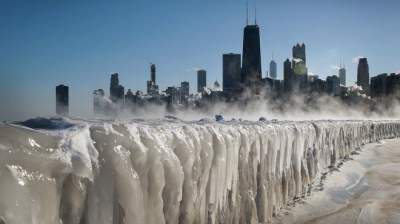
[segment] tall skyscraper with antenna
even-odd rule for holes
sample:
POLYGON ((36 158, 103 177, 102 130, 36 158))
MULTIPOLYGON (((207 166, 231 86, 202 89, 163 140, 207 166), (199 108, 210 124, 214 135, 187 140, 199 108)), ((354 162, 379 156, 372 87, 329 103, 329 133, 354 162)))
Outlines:
POLYGON ((247 6, 246 17, 246 25, 244 29, 243 42, 242 65, 242 80, 245 85, 252 88, 260 83, 262 78, 261 60, 260 41, 260 33, 256 17, 255 18, 255 24, 251 25, 248 24, 248 8, 247 6))

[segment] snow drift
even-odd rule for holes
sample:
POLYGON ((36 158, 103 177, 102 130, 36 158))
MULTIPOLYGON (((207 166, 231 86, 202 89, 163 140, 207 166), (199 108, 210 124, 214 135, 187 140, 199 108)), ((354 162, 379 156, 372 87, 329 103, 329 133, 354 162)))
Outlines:
POLYGON ((304 196, 327 167, 332 166, 364 144, 400 136, 400 121, 355 121, 251 122, 238 121, 226 122, 185 122, 177 120, 117 122, 95 121, 89 122, 73 121, 69 124, 57 119, 55 126, 50 119, 51 129, 31 121, 29 126, 2 124, 0 130, 0 223, 13 224, 39 223, 44 224, 62 223, 66 224, 155 223, 266 223, 280 209, 296 198, 304 196))

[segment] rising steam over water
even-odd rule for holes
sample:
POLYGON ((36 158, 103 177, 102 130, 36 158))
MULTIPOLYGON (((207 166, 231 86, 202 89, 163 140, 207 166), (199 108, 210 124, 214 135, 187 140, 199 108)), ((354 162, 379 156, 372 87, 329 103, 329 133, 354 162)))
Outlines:
POLYGON ((322 121, 248 122, 243 121, 217 122, 210 121, 190 122, 175 120, 155 120, 122 122, 65 120, 61 119, 42 119, 21 124, 17 125, 4 124, 0 126, 0 221, 9 224, 39 223, 44 224, 62 223, 66 224, 157 223, 264 223, 270 221, 272 216, 294 199, 307 194, 326 168, 335 164, 366 143, 400 136, 400 121, 322 121))

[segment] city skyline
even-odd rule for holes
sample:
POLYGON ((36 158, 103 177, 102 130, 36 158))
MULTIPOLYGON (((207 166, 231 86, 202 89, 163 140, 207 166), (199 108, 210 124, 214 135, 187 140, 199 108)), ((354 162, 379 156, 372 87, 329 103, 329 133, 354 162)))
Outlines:
MULTIPOLYGON (((194 51, 188 58, 176 56, 169 56, 174 60, 180 61, 182 65, 176 66, 174 64, 167 66, 169 60, 164 60, 160 58, 156 51, 149 56, 140 57, 141 52, 137 52, 139 55, 132 57, 127 56, 127 51, 122 50, 121 46, 116 48, 112 55, 109 52, 103 56, 110 60, 105 64, 109 63, 108 69, 103 66, 96 67, 103 60, 97 60, 93 55, 77 54, 68 54, 68 50, 64 50, 61 54, 55 56, 51 61, 56 62, 56 65, 50 63, 45 66, 43 55, 39 54, 35 57, 29 54, 38 53, 34 50, 41 41, 37 40, 33 44, 31 51, 27 51, 27 55, 21 56, 17 46, 18 40, 8 41, 15 44, 6 47, 7 57, 2 56, 0 64, 5 70, 1 71, 5 76, 5 80, 1 87, 5 94, 1 94, 3 98, 2 105, 10 104, 7 100, 9 93, 19 95, 22 101, 24 101, 23 96, 29 96, 31 99, 25 99, 27 102, 21 102, 21 105, 25 105, 29 102, 33 103, 39 103, 39 99, 44 101, 53 102, 54 98, 53 94, 54 86, 62 83, 68 85, 71 89, 71 109, 73 114, 85 114, 78 112, 82 109, 90 111, 90 103, 92 100, 90 92, 100 87, 107 90, 106 77, 115 72, 119 72, 121 82, 123 82, 126 89, 139 89, 145 92, 145 83, 149 78, 149 70, 147 64, 151 62, 157 64, 157 81, 161 87, 160 89, 173 85, 178 86, 181 81, 190 81, 191 92, 195 92, 196 84, 196 70, 201 68, 207 70, 207 79, 209 87, 216 79, 222 84, 222 54, 231 52, 236 53, 241 53, 242 35, 245 19, 245 2, 240 2, 240 4, 233 4, 236 13, 234 22, 238 22, 238 24, 228 21, 222 21, 227 25, 220 28, 222 39, 226 39, 230 44, 227 45, 224 41, 216 41, 212 43, 207 42, 207 38, 196 40, 199 45, 209 44, 207 53, 202 53, 202 57, 211 57, 206 60, 197 55, 198 51, 194 51), (74 105, 77 101, 77 95, 82 97, 79 103, 74 105), (84 68, 74 74, 73 69, 84 68), (225 30, 235 33, 235 35, 224 33, 225 30), (170 75, 167 73, 177 73, 184 74, 184 76, 178 74, 170 75), (71 60, 70 56, 81 56, 71 60), (81 64, 86 64, 86 66, 79 65, 78 61, 82 60, 81 64), (81 107, 85 104, 89 105, 86 109, 81 107), (11 51, 11 47, 16 47, 16 51, 11 51), (121 59, 120 53, 124 54, 125 58, 121 59), (115 67, 115 71, 109 71, 111 67, 115 67), (39 76, 41 70, 43 70, 43 77, 39 76), (94 64, 87 65, 88 60, 94 64), (111 59, 114 54, 117 59, 111 59), (63 62, 63 55, 67 60, 63 62), (216 47, 215 51, 209 50, 216 47), (223 49, 217 45, 223 45, 223 49), (149 60, 145 63, 141 63, 145 60, 149 60), (103 68, 105 71, 98 71, 103 68), (6 64, 8 61, 13 63, 6 64), (33 67, 33 70, 28 70, 33 67)), ((266 77, 266 70, 271 59, 270 55, 274 51, 274 59, 277 63, 277 77, 282 80, 283 68, 283 61, 287 58, 291 58, 291 47, 298 42, 304 42, 307 46, 307 66, 310 72, 318 75, 322 78, 332 75, 338 75, 337 70, 332 68, 340 63, 341 58, 347 69, 347 85, 352 85, 355 81, 356 69, 357 64, 350 64, 354 57, 361 55, 367 57, 370 65, 370 77, 386 72, 397 72, 394 56, 398 56, 398 52, 390 52, 385 55, 379 52, 386 49, 391 42, 386 42, 386 45, 381 47, 383 49, 375 49, 376 54, 369 55, 370 47, 375 48, 373 40, 370 45, 364 40, 359 41, 364 44, 364 52, 355 53, 354 49, 346 47, 346 43, 343 43, 343 49, 336 48, 335 42, 321 46, 322 44, 301 36, 308 30, 301 25, 293 28, 298 34, 282 39, 282 45, 290 40, 290 43, 283 47, 275 42, 280 40, 271 38, 277 35, 278 30, 276 27, 281 21, 276 18, 269 19, 266 10, 269 6, 282 7, 283 2, 277 6, 272 4, 257 3, 258 9, 258 23, 260 27, 261 37, 261 51, 262 77, 266 77), (328 56, 322 57, 322 60, 329 60, 333 63, 321 62, 316 55, 324 54, 320 52, 325 52, 328 56), (382 57, 386 63, 380 63, 382 57), (276 28, 277 30, 271 32, 272 28, 276 28), (335 62, 331 59, 337 58, 335 62), (394 53, 393 57, 389 56, 394 53), (344 49, 348 49, 349 53, 344 49)), ((53 114, 53 105, 49 103, 44 107, 39 104, 46 113, 53 114)), ((183 36, 181 39, 177 40, 172 39, 173 44, 180 41, 188 45, 193 51, 193 43, 188 43, 183 36)), ((203 30, 206 30, 215 28, 215 24, 204 24, 203 30)), ((135 38, 130 41, 124 40, 121 45, 135 44, 135 38)), ((50 13, 48 11, 46 15, 33 17, 40 20, 46 18, 50 13)), ((365 1, 365 9, 371 9, 371 2, 365 1)), ((45 46, 44 51, 45 55, 52 52, 45 46)), ((35 108, 38 105, 32 105, 34 114, 39 115, 35 108)), ((12 115, 2 114, 0 115, 5 119, 12 115)), ((165 54, 164 48, 159 48, 161 54, 165 54)), ((150 44, 158 45, 158 42, 152 40, 150 44)), ((214 15, 219 12, 211 10, 210 14, 214 15)), ((16 111, 19 106, 12 105, 12 108, 16 111)), ((343 29, 343 34, 345 34, 346 27, 338 27, 343 29)), ((352 3, 345 6, 356 7, 352 3)), ((100 44, 93 44, 92 47, 100 46, 100 44)), ((187 3, 181 7, 189 7, 187 3)), ((25 10, 29 10, 30 6, 26 6, 25 10)), ((377 20, 370 19, 369 21, 376 22, 377 20)), ((54 47, 50 41, 50 48, 54 47)), ((395 45, 389 47, 397 49, 395 45)), ((283 25, 279 28, 288 28, 283 25)), ((78 33, 76 38, 81 38, 78 33)), ((25 22, 25 26, 31 22, 25 22)), ((400 44, 394 41, 392 44, 400 44)), ((306 6, 310 1, 304 3, 306 6)), ((8 3, 11 5, 19 3, 8 3)), ((10 34, 19 33, 15 31, 10 34)), ((51 5, 50 3, 42 3, 44 4, 51 5)), ((193 18, 189 16, 191 22, 193 18)), ((192 33, 195 37, 196 32, 192 33)), ((23 117, 30 116, 25 114, 23 117)), ((128 47, 128 50, 134 50, 128 47)), ((249 18, 253 18, 251 14, 249 18)), ((86 38, 84 34, 82 38, 86 38)), ((52 56, 48 55, 48 59, 52 56)), ((368 39, 371 37, 364 37, 368 39)))

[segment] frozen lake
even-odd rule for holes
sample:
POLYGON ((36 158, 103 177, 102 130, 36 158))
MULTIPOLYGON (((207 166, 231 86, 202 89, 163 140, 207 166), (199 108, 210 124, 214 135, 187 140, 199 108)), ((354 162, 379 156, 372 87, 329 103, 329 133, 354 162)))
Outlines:
POLYGON ((339 172, 333 172, 327 175, 327 179, 322 190, 317 192, 313 192, 312 196, 299 203, 294 207, 284 210, 274 221, 274 223, 322 223, 326 224, 333 223, 400 223, 400 139, 395 140, 385 140, 378 143, 374 143, 362 148, 358 155, 352 155, 350 161, 345 162, 343 166, 339 168, 339 172))

